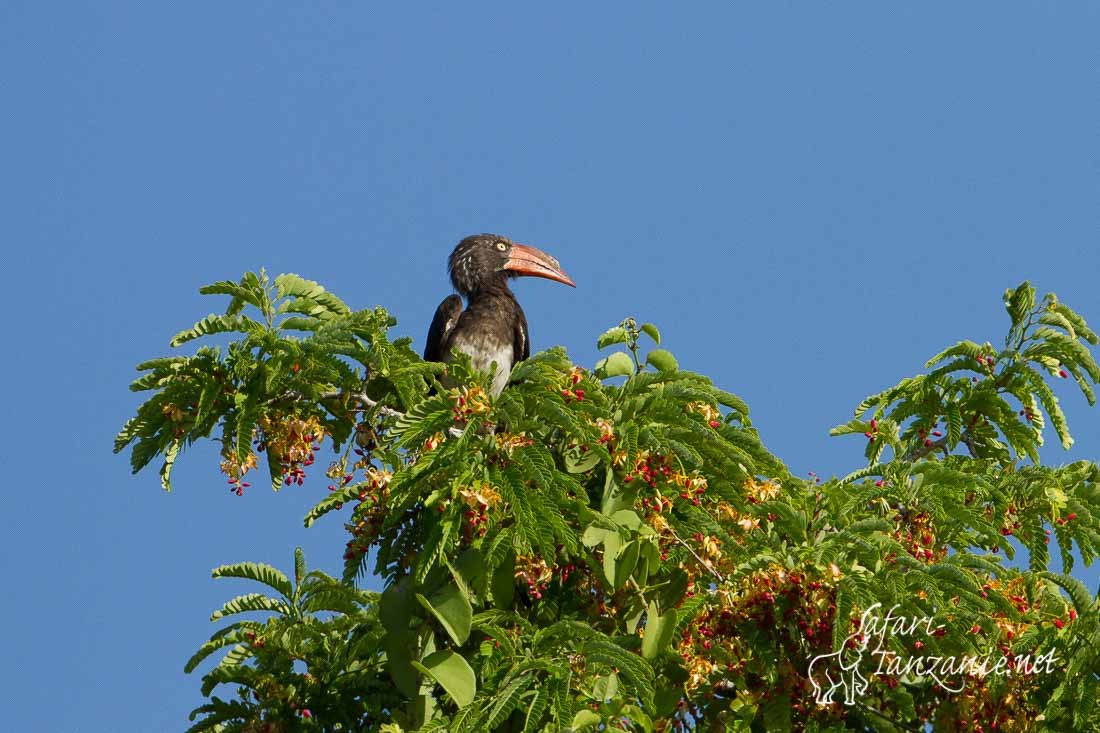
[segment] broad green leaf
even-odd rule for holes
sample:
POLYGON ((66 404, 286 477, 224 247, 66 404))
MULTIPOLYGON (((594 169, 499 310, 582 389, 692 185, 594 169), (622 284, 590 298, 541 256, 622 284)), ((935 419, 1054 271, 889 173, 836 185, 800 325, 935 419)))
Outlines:
POLYGON ((592 524, 587 527, 584 532, 581 539, 582 543, 587 547, 592 548, 602 543, 612 531, 608 529, 592 524))
POLYGON ((579 474, 584 473, 590 470, 600 463, 601 455, 597 452, 591 450, 587 452, 569 451, 565 454, 564 459, 566 470, 574 474, 579 474))
POLYGON ((583 731, 598 725, 602 722, 601 716, 597 713, 589 709, 583 709, 577 712, 570 724, 570 730, 575 731, 583 731))
POLYGON ((442 686, 460 708, 464 707, 472 702, 476 693, 476 680, 474 671, 462 656, 451 650, 440 650, 429 655, 420 662, 412 662, 412 666, 431 677, 442 686))
POLYGON ((660 333, 657 327, 651 323, 644 323, 640 328, 640 330, 651 338, 655 343, 659 345, 661 341, 660 333))
POLYGON ((429 598, 417 593, 415 598, 430 612, 434 615, 454 642, 458 645, 464 644, 469 635, 472 623, 472 608, 468 597, 454 583, 448 583, 429 598))
POLYGON ((398 690, 407 697, 412 697, 416 695, 419 687, 419 676, 413 665, 412 650, 415 643, 415 636, 408 629, 398 632, 389 632, 382 639, 382 647, 386 654, 386 667, 398 690))
POLYGON ((657 603, 651 602, 647 607, 646 613, 647 619, 642 642, 642 656, 647 659, 653 659, 662 651, 667 648, 673 637, 676 629, 677 617, 676 608, 671 608, 661 615, 657 603))
POLYGON ((601 378, 606 378, 618 376, 627 376, 634 373, 634 363, 630 356, 624 352, 619 351, 613 353, 604 359, 597 362, 595 369, 597 375, 601 378))
POLYGON ((623 509, 614 512, 610 518, 615 522, 632 530, 637 530, 642 525, 642 521, 637 512, 629 509, 623 509))
POLYGON ((492 573, 489 589, 494 608, 502 609, 511 609, 515 593, 514 556, 510 551, 505 560, 495 567, 492 573))
POLYGON ((598 339, 597 344, 597 348, 601 350, 611 345, 628 342, 628 333, 622 326, 616 326, 605 331, 598 339))
POLYGON ((608 674, 598 677, 594 685, 592 696, 597 700, 602 702, 607 701, 616 697, 619 691, 619 682, 617 673, 612 672, 608 674))
POLYGON ((646 362, 662 372, 674 371, 678 369, 678 363, 672 354, 667 350, 658 348, 651 351, 646 358, 646 362))
POLYGON ((625 585, 633 572, 637 563, 639 555, 639 549, 637 541, 630 541, 620 551, 611 578, 613 586, 617 589, 625 585))
POLYGON ((407 630, 415 608, 414 598, 410 590, 411 580, 406 579, 388 587, 382 594, 379 603, 379 617, 384 627, 390 632, 401 632, 407 630))
POLYGON ((608 534, 604 540, 603 563, 603 567, 604 573, 609 582, 614 583, 617 571, 618 555, 622 545, 622 541, 618 533, 614 532, 608 534))

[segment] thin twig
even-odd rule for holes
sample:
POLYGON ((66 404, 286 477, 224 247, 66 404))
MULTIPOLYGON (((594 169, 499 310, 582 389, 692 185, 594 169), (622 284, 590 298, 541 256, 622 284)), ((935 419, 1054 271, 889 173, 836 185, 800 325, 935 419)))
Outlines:
POLYGON ((675 530, 670 527, 667 529, 674 539, 686 549, 696 559, 698 563, 709 571, 720 582, 725 583, 725 577, 700 557, 690 545, 677 534, 675 530))
MULTIPOLYGON (((377 401, 369 397, 363 390, 359 392, 328 392, 321 395, 321 400, 330 399, 334 399, 349 398, 367 407, 367 409, 378 409, 378 413, 384 416, 394 418, 403 418, 407 414, 392 408, 381 404, 377 401)), ((454 437, 460 437, 465 433, 465 429, 452 426, 448 430, 449 434, 454 437)))
POLYGON ((400 418, 405 416, 405 413, 396 410, 387 406, 381 404, 367 395, 364 390, 356 393, 346 392, 328 392, 324 393, 320 396, 320 400, 333 399, 349 398, 365 406, 369 409, 378 408, 379 414, 388 417, 400 418))

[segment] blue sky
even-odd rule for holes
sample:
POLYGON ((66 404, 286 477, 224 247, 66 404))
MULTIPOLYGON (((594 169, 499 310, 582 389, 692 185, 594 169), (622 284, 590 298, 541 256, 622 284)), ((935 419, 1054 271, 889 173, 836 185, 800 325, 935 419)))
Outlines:
MULTIPOLYGON (((226 492, 212 449, 194 449, 177 465, 174 494, 164 495, 154 472, 131 478, 126 458, 110 454, 111 438, 141 399, 126 390, 137 361, 166 353, 171 335, 224 304, 197 294, 198 286, 263 266, 319 280, 355 307, 387 306, 419 344, 446 284, 444 258, 460 236, 485 230, 503 233, 553 252, 579 285, 575 291, 542 280, 517 283, 536 349, 563 343, 578 363, 592 365, 597 334, 629 313, 658 323, 679 362, 748 399, 767 445, 799 472, 843 473, 861 465, 862 441, 827 437, 862 397, 919 370, 926 358, 959 338, 999 341, 1005 330, 1001 292, 1027 277, 1100 324, 1098 231, 1100 7, 1093 3, 701 3, 671 11, 669 4, 498 4, 401 8, 401 4, 76 2, 57 4, 8 0, 0 5, 0 235, 6 254, 7 347, 2 494, 5 661, 0 677, 4 727, 24 731, 175 731, 199 700, 199 677, 183 675, 182 664, 213 628, 207 615, 240 587, 208 578, 212 566, 244 559, 288 566, 297 543, 320 568, 338 570, 340 522, 303 530, 300 516, 326 491, 323 477, 277 495, 259 488, 239 499, 226 492)), ((1098 458, 1100 414, 1061 385, 1078 444, 1068 456, 1051 448, 1047 461, 1098 458)), ((1079 574, 1096 587, 1094 567, 1079 574)))

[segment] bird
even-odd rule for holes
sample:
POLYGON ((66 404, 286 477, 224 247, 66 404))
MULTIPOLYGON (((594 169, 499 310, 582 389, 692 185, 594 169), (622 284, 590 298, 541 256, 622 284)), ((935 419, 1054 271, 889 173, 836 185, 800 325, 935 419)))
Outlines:
POLYGON ((442 301, 436 311, 428 333, 424 354, 425 361, 446 362, 452 359, 454 350, 468 354, 475 370, 487 373, 496 365, 490 392, 495 397, 503 391, 515 364, 530 357, 530 345, 526 315, 508 285, 509 278, 523 276, 543 277, 576 288, 574 281, 564 272, 556 259, 538 248, 514 242, 505 236, 493 234, 475 234, 462 239, 451 253, 448 262, 450 280, 457 294, 450 295, 442 301))

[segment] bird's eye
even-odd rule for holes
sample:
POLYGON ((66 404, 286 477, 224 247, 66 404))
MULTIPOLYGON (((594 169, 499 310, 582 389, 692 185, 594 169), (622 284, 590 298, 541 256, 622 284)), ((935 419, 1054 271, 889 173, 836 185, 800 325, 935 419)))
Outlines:
POLYGON ((503 252, 507 249, 507 245, 505 242, 501 241, 496 241, 495 245, 498 250, 503 252))

